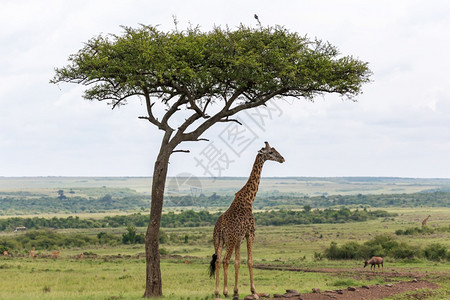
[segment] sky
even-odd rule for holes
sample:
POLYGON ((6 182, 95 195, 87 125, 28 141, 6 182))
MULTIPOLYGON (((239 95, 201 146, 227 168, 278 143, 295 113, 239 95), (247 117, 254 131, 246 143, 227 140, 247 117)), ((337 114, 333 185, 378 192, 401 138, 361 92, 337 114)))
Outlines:
POLYGON ((270 102, 267 108, 237 115, 243 126, 229 123, 220 124, 203 135, 210 141, 186 144, 182 148, 191 152, 172 154, 168 176, 187 174, 195 176, 248 176, 257 152, 267 141, 284 156, 286 163, 266 162, 262 176, 304 176, 308 177, 373 176, 425 178, 450 178, 450 79, 448 73, 450 69, 450 2, 430 0, 365 1, 361 0, 237 1, 192 0, 188 1, 101 1, 1 0, 0 10, 0 176, 151 176, 162 133, 151 124, 137 117, 145 115, 145 106, 140 99, 133 99, 128 105, 113 110, 103 102, 91 102, 81 98, 84 87, 73 84, 49 84, 55 68, 66 66, 69 55, 77 52, 91 38, 100 34, 121 34, 121 26, 157 25, 164 31, 174 30, 174 15, 180 29, 197 24, 205 32, 216 26, 235 28, 241 23, 250 26, 257 26, 254 14, 258 15, 263 26, 282 25, 291 31, 330 42, 344 55, 350 55, 368 63, 373 73, 370 83, 363 86, 363 93, 357 97, 358 102, 346 101, 334 95, 319 96, 312 102, 288 99, 270 102))

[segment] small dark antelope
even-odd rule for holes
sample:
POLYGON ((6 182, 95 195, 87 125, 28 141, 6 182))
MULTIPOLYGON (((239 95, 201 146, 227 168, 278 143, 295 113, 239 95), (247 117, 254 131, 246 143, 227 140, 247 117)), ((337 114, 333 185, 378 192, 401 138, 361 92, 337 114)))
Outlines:
POLYGON ((371 264, 370 269, 374 271, 376 267, 377 264, 379 269, 381 264, 382 270, 384 272, 383 262, 383 258, 382 257, 378 257, 374 256, 369 260, 366 260, 364 263, 364 269, 367 265, 371 264))

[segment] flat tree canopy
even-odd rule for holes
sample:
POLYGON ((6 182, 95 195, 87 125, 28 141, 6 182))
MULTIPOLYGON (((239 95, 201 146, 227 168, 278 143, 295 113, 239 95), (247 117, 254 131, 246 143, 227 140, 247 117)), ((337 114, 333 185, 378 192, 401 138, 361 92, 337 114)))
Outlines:
MULTIPOLYGON (((142 25, 138 28, 122 27, 126 32, 122 35, 97 36, 88 41, 78 53, 69 57, 70 65, 56 70, 56 75, 51 82, 69 82, 82 84, 90 87, 85 91, 84 98, 92 100, 107 100, 114 106, 122 104, 132 96, 154 97, 166 104, 175 97, 183 97, 183 104, 196 111, 202 117, 206 117, 207 103, 220 100, 231 104, 229 108, 238 107, 246 103, 259 103, 270 98, 288 96, 312 100, 316 95, 326 93, 336 93, 351 99, 360 93, 362 84, 368 81, 370 73, 367 63, 359 61, 350 56, 340 56, 336 48, 328 43, 290 32, 282 27, 274 27, 255 29, 242 26, 235 30, 216 28, 209 32, 202 32, 197 28, 192 28, 182 32, 162 32, 156 27, 142 25)), ((158 121, 157 125, 167 125, 158 121)))
POLYGON ((146 236, 147 285, 144 297, 162 295, 158 238, 169 159, 173 152, 189 152, 175 148, 185 141, 200 141, 205 131, 218 122, 239 122, 231 117, 241 111, 263 105, 270 99, 286 97, 313 100, 315 96, 327 93, 335 93, 353 101, 356 95, 360 94, 362 85, 369 81, 370 72, 368 64, 352 57, 340 55, 337 48, 326 42, 299 35, 279 26, 255 29, 242 25, 234 30, 217 27, 208 32, 203 32, 198 28, 189 28, 184 31, 163 32, 156 27, 142 25, 137 28, 123 27, 124 33, 120 35, 100 35, 89 40, 81 50, 69 57, 69 65, 57 69, 52 83, 67 82, 85 85, 84 99, 106 101, 114 108, 137 96, 146 101, 146 115, 139 117, 147 120, 164 132, 160 149, 156 158, 153 176, 150 220, 146 236))

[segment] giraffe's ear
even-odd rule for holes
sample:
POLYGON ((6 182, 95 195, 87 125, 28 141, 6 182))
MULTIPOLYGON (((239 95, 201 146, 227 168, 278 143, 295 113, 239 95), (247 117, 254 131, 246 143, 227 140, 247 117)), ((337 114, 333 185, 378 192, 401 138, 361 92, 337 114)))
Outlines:
POLYGON ((260 155, 264 154, 264 148, 263 148, 259 150, 258 153, 258 154, 262 154, 260 155))

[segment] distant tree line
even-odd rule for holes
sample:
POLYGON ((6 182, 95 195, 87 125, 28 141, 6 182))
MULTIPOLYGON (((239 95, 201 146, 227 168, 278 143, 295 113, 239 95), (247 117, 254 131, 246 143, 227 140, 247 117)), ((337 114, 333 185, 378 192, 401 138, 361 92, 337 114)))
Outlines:
MULTIPOLYGON (((134 211, 148 208, 150 204, 149 196, 127 192, 107 194, 100 197, 91 197, 87 198, 74 195, 66 196, 61 189, 56 197, 43 196, 35 197, 28 197, 26 193, 19 193, 15 195, 0 195, 0 215, 44 213, 90 213, 112 211, 134 211)), ((439 207, 450 207, 450 192, 436 191, 409 194, 340 195, 304 196, 294 193, 288 194, 264 194, 258 195, 253 206, 258 209, 279 208, 296 208, 306 206, 310 206, 314 208, 322 208, 342 206, 380 207, 416 207, 420 206, 439 207)), ((200 207, 204 208, 215 207, 228 207, 233 200, 234 195, 219 195, 214 193, 210 195, 201 194, 197 196, 188 195, 184 196, 166 196, 165 207, 200 207)))
MULTIPOLYGON (((282 194, 279 193, 258 195, 254 203, 255 207, 261 209, 265 208, 300 207, 307 205, 316 208, 323 208, 337 206, 353 206, 357 205, 375 207, 416 207, 420 206, 439 207, 450 207, 450 192, 438 191, 425 192, 406 194, 369 194, 365 195, 361 194, 353 195, 330 195, 326 194, 319 196, 305 196, 294 193, 282 194)), ((202 207, 227 207, 233 201, 234 195, 218 195, 215 193, 209 196, 202 194, 198 196, 192 196, 188 195, 182 196, 170 196, 165 204, 168 207, 181 207, 185 206, 202 207)))
POLYGON ((272 210, 272 211, 256 213, 254 214, 256 223, 259 225, 271 225, 278 226, 287 225, 310 224, 331 223, 362 222, 378 218, 394 217, 398 214, 388 212, 383 210, 378 210, 370 211, 366 209, 358 210, 351 210, 347 208, 333 209, 328 208, 323 210, 316 209, 312 210, 309 206, 305 206, 302 211, 286 210, 282 209, 277 211, 272 210))
POLYGON ((19 252, 28 251, 34 246, 39 251, 46 251, 64 248, 83 247, 90 245, 104 245, 102 244, 115 245, 120 244, 121 240, 120 237, 108 233, 102 232, 94 236, 83 234, 62 234, 48 229, 46 230, 35 230, 29 231, 23 234, 11 236, 6 236, 0 237, 0 252, 6 250, 10 252, 21 253, 19 252))
POLYGON ((344 205, 348 206, 353 205, 369 205, 373 207, 416 207, 420 206, 441 207, 450 207, 450 192, 436 191, 431 191, 429 192, 425 192, 406 194, 369 194, 365 195, 361 194, 353 195, 330 195, 318 197, 314 197, 314 200, 317 201, 317 205, 321 207, 325 207, 339 205, 344 205))
POLYGON ((59 193, 58 197, 49 197, 47 196, 35 198, 30 198, 6 196, 0 196, 0 214, 6 215, 30 213, 89 213, 102 212, 114 210, 119 210, 123 211, 136 210, 145 207, 149 207, 150 202, 148 196, 142 195, 113 196, 109 194, 96 198, 87 198, 79 196, 69 196, 59 193))
MULTIPOLYGON (((302 211, 284 210, 285 209, 254 213, 257 225, 272 225, 276 226, 302 224, 329 223, 360 222, 382 217, 393 217, 397 215, 381 210, 377 210, 371 211, 366 209, 360 210, 351 210, 347 208, 318 210, 319 209, 312 210, 309 206, 305 206, 302 211)), ((146 214, 137 213, 128 215, 108 216, 100 219, 86 218, 82 218, 70 216, 65 218, 61 217, 46 218, 40 217, 27 218, 17 217, 0 219, 0 230, 3 231, 7 230, 11 231, 20 226, 24 226, 28 229, 39 229, 52 228, 56 229, 77 228, 113 228, 130 226, 143 227, 147 225, 150 217, 146 214)), ((169 212, 163 215, 161 222, 161 226, 167 228, 186 227, 213 226, 221 213, 210 213, 207 211, 196 212, 192 210, 188 210, 180 213, 169 212)))
POLYGON ((348 242, 340 246, 338 246, 336 242, 331 242, 330 246, 325 249, 323 253, 315 253, 315 258, 318 259, 326 258, 335 260, 344 259, 368 259, 374 256, 389 257, 397 259, 409 259, 424 258, 437 261, 443 260, 446 261, 450 261, 450 251, 448 251, 447 247, 438 243, 433 243, 428 245, 423 248, 419 246, 413 246, 403 242, 398 242, 393 236, 387 235, 376 235, 373 239, 361 244, 354 242, 348 242))
POLYGON ((129 225, 133 225, 137 227, 144 227, 148 219, 148 215, 142 215, 139 213, 134 213, 136 214, 127 215, 107 216, 101 219, 87 218, 79 218, 78 216, 60 217, 45 218, 43 217, 36 217, 28 218, 16 217, 0 219, 0 231, 11 231, 18 227, 23 226, 29 229, 49 229, 90 228, 110 228, 125 227, 129 225))

